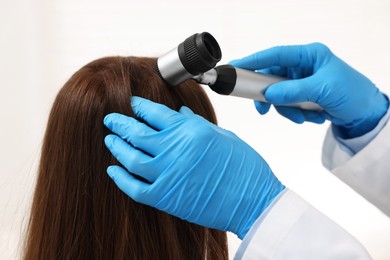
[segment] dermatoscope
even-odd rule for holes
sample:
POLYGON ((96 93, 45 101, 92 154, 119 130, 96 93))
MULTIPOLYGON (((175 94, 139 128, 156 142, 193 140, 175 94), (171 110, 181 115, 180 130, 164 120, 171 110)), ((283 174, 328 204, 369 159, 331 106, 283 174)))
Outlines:
MULTIPOLYGON (((265 91, 271 84, 286 80, 287 78, 237 68, 230 65, 222 65, 215 67, 222 57, 222 53, 219 45, 215 38, 208 32, 194 34, 186 39, 175 48, 161 56, 157 60, 157 69, 160 76, 169 86, 176 86, 189 79, 193 79, 199 83, 207 85, 214 91, 219 94, 247 98, 267 102, 264 96, 265 91)), ((301 102, 287 105, 286 106, 315 111, 321 111, 322 109, 318 104, 311 102, 301 102)))

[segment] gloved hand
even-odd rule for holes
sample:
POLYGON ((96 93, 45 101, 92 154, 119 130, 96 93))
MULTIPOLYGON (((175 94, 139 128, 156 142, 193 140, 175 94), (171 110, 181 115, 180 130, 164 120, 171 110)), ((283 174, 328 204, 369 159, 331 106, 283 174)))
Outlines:
MULTIPOLYGON (((297 123, 307 121, 322 123, 326 119, 330 120, 333 124, 339 126, 344 137, 350 138, 362 135, 373 129, 388 109, 388 100, 371 81, 348 65, 332 53, 325 45, 318 43, 299 46, 286 46, 274 47, 231 62, 233 66, 251 70, 258 70, 265 73, 275 74, 293 79, 271 85, 265 92, 265 99, 273 104, 278 105, 308 101, 318 103, 324 110, 320 112, 307 111, 283 106, 276 106, 278 112, 282 115, 297 123)), ((271 105, 263 102, 255 101, 256 107, 260 114, 266 114, 271 105)))
POLYGON ((107 115, 104 120, 104 124, 112 131, 118 135, 108 135, 105 139, 105 144, 111 152, 123 166, 111 166, 106 170, 110 176, 121 190, 136 201, 156 208, 193 223, 212 228, 232 232, 243 238, 254 222, 281 191, 285 188, 274 175, 268 165, 258 153, 234 134, 215 125, 195 114, 188 107, 182 107, 179 112, 173 110, 163 105, 138 97, 133 97, 131 102, 134 112, 138 118, 147 124, 130 117, 115 113, 107 115), (135 175, 144 179, 136 178, 135 175))

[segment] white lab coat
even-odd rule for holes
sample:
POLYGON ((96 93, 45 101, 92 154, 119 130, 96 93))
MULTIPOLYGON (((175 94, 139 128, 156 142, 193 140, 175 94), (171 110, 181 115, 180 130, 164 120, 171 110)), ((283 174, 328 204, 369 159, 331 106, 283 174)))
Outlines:
MULTIPOLYGON (((338 259, 372 259, 359 242, 343 229, 292 191, 287 189, 279 196, 269 208, 255 223, 244 239, 234 259, 338 259)), ((389 216, 390 216, 390 162, 390 120, 375 138, 357 154, 352 156, 341 148, 340 144, 336 141, 330 128, 328 131, 323 145, 323 164, 334 174, 389 216)))

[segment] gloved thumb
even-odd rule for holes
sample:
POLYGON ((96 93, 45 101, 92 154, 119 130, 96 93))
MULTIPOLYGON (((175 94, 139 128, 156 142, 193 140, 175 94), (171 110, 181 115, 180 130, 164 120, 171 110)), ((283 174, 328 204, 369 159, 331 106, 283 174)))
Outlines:
POLYGON ((182 106, 179 111, 179 113, 180 113, 186 116, 191 116, 195 115, 193 111, 189 108, 185 106, 182 106))

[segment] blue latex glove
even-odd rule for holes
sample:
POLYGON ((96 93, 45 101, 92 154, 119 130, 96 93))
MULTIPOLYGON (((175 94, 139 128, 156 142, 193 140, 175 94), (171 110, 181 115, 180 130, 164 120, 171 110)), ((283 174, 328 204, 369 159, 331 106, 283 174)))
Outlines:
MULTIPOLYGON (((373 129, 388 109, 388 100, 369 79, 352 68, 336 56, 324 45, 319 42, 307 45, 274 47, 231 62, 233 66, 251 70, 258 70, 265 73, 274 74, 295 79, 273 84, 266 90, 265 95, 266 100, 273 104, 278 105, 308 101, 317 103, 325 110, 321 112, 306 111, 284 106, 276 106, 279 113, 297 123, 307 121, 322 123, 326 119, 330 120, 333 124, 340 127, 343 137, 348 138, 359 136, 373 129)), ((271 105, 263 102, 255 101, 256 107, 260 114, 266 114, 271 105)))
POLYGON ((112 131, 118 135, 108 135, 105 140, 106 145, 111 152, 123 166, 111 166, 106 170, 110 176, 121 190, 136 201, 156 208, 193 223, 212 228, 232 232, 243 238, 254 222, 284 188, 272 172, 270 168, 259 154, 234 134, 215 125, 195 114, 188 107, 182 107, 179 112, 173 110, 163 105, 138 97, 132 97, 132 107, 137 117, 147 124, 141 122, 133 118, 118 114, 110 114, 105 117, 104 124, 112 131), (144 180, 134 176, 141 176, 144 180))

